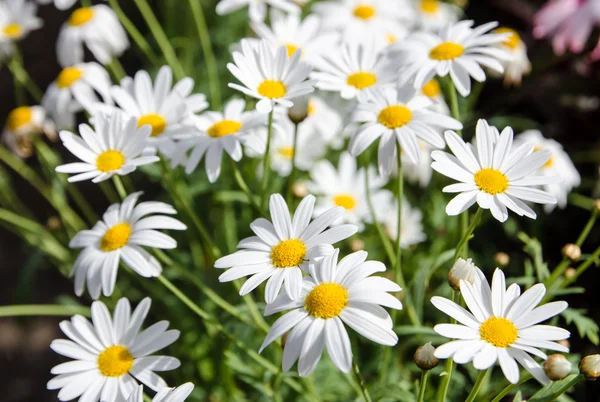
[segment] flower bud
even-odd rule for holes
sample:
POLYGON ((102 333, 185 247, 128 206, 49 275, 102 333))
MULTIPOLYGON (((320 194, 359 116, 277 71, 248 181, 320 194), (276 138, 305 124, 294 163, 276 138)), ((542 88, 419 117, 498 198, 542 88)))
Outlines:
POLYGON ((288 116, 294 124, 298 124, 305 120, 308 116, 309 112, 309 96, 305 95, 294 99, 293 102, 294 102, 292 107, 288 109, 288 116))
POLYGON ((52 216, 47 220, 46 224, 46 228, 50 231, 55 231, 61 228, 62 224, 61 219, 57 216, 52 216))
POLYGON ((351 250, 356 252, 364 249, 364 241, 363 241, 359 239, 352 239, 350 243, 351 250))
POLYGON ((557 343, 569 349, 570 349, 570 343, 568 339, 565 339, 557 341, 557 343))
POLYGON ((293 183, 292 188, 292 192, 295 197, 299 198, 303 198, 308 195, 309 191, 308 192, 308 187, 306 183, 301 181, 297 181, 293 183))
POLYGON ((416 365, 422 370, 427 371, 432 369, 436 367, 439 363, 439 359, 434 356, 435 349, 430 342, 424 345, 419 347, 414 354, 413 359, 416 365))
POLYGON ((598 200, 595 200, 594 204, 594 208, 598 211, 600 212, 600 199, 596 199, 598 200))
POLYGON ((495 256, 495 260, 498 266, 504 267, 505 266, 509 264, 510 260, 510 258, 508 254, 503 252, 498 252, 495 256))
POLYGON ((567 359, 564 355, 558 354, 551 354, 548 358, 544 363, 543 367, 546 374, 552 381, 558 381, 564 378, 569 375, 572 369, 572 364, 567 359))
POLYGON ((570 278, 574 277, 576 273, 576 269, 570 267, 568 268, 567 268, 564 274, 564 275, 566 278, 570 278))
POLYGON ((595 381, 600 375, 600 354, 596 354, 594 355, 589 355, 585 357, 580 361, 579 368, 581 372, 587 380, 591 381, 595 381))
POLYGON ((476 270, 477 269, 470 258, 466 260, 459 258, 454 264, 450 270, 448 274, 448 280, 449 284, 452 288, 456 290, 460 290, 460 281, 463 280, 467 281, 473 284, 477 275, 476 270))
POLYGON ((580 247, 575 244, 569 243, 564 246, 562 250, 563 255, 568 258, 572 261, 578 261, 581 256, 581 251, 580 247))

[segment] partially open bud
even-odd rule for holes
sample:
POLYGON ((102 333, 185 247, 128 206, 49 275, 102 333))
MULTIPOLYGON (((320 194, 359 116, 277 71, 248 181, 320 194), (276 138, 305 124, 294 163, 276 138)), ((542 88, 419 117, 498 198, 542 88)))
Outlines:
POLYGON ((424 345, 419 347, 414 354, 413 359, 416 365, 422 370, 427 371, 432 369, 436 367, 439 363, 439 359, 434 356, 435 349, 430 342, 424 345))
POLYGON ((589 355, 585 357, 580 361, 579 368, 581 372, 587 380, 591 381, 595 381, 600 375, 600 357, 599 353, 594 355, 589 355))
POLYGON ((543 367, 546 374, 552 381, 558 381, 564 378, 569 375, 572 369, 572 364, 567 359, 564 355, 558 354, 551 354, 548 358, 544 363, 543 367))
POLYGON ((292 107, 288 109, 288 116, 293 123, 298 124, 305 120, 309 113, 309 97, 310 96, 306 95, 301 97, 296 98, 292 101, 294 102, 292 107))
POLYGON ((503 252, 498 252, 495 256, 495 260, 498 266, 502 266, 503 267, 509 264, 510 260, 510 258, 508 254, 503 252))
POLYGON ((460 281, 463 280, 467 281, 473 284, 477 275, 476 270, 477 269, 470 258, 466 260, 459 258, 454 264, 450 270, 448 274, 448 281, 451 287, 456 290, 460 290, 460 281))
POLYGON ((358 251, 363 250, 365 245, 363 240, 357 239, 352 239, 350 243, 350 248, 351 246, 352 251, 358 251))
POLYGON ((581 256, 581 251, 580 247, 575 244, 569 243, 564 246, 562 250, 564 256, 568 258, 572 261, 578 261, 581 256))

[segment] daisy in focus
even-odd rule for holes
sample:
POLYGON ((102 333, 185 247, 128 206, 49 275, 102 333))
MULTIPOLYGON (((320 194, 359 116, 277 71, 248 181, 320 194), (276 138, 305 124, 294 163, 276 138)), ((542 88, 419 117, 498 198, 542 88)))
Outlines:
POLYGON ((432 168, 442 174, 460 182, 444 187, 443 192, 458 193, 446 206, 446 213, 451 216, 461 214, 476 202, 482 209, 489 209, 494 217, 501 222, 507 221, 509 209, 519 215, 535 219, 536 214, 523 200, 541 204, 556 204, 556 197, 536 187, 556 182, 556 178, 535 173, 551 158, 551 152, 546 149, 535 152, 532 144, 523 144, 513 148, 513 130, 508 126, 499 135, 497 128, 489 126, 485 120, 479 120, 476 129, 476 145, 468 144, 454 132, 448 130, 445 134, 445 139, 453 155, 442 151, 433 151, 431 155, 433 159, 432 168))
MULTIPOLYGON (((422 221, 423 217, 422 212, 417 208, 413 208, 410 204, 407 199, 403 199, 401 215, 401 223, 400 244, 402 249, 407 249, 420 243, 424 242, 427 238, 423 230, 423 225, 422 221)), ((398 204, 397 199, 393 198, 391 195, 387 197, 387 202, 384 207, 376 210, 377 217, 382 223, 389 238, 394 241, 398 239, 398 204)))
POLYGON ((442 28, 450 24, 456 23, 462 13, 461 9, 455 5, 438 0, 412 0, 415 6, 417 15, 417 24, 420 29, 427 31, 437 32, 442 28))
POLYGON ((241 40, 241 52, 233 52, 234 63, 228 63, 227 68, 243 85, 229 83, 230 87, 259 100, 256 105, 257 112, 266 113, 271 112, 276 103, 289 108, 293 105, 292 99, 306 95, 314 91, 314 81, 308 80, 312 67, 308 64, 300 60, 302 51, 296 50, 292 56, 288 57, 288 51, 286 46, 281 46, 275 50, 267 41, 263 40, 255 44, 246 40, 241 40))
POLYGON ((438 34, 426 32, 418 32, 411 35, 405 40, 391 46, 394 58, 401 67, 401 75, 406 77, 406 81, 413 81, 415 88, 420 88, 437 75, 443 77, 449 74, 458 92, 464 97, 468 96, 471 90, 471 77, 477 81, 482 82, 487 78, 481 66, 487 67, 502 74, 504 70, 500 60, 509 60, 511 55, 507 52, 494 46, 507 40, 508 34, 490 33, 489 31, 497 26, 497 22, 491 22, 472 29, 473 21, 467 20, 445 26, 438 34))
POLYGON ((512 57, 508 60, 501 60, 504 68, 504 81, 505 85, 520 85, 523 77, 531 72, 531 64, 527 55, 527 47, 517 32, 509 28, 502 27, 495 30, 496 33, 508 33, 508 39, 496 46, 510 53, 512 57))
POLYGON ((548 357, 538 348, 554 350, 567 353, 570 349, 554 341, 567 339, 570 335, 569 331, 554 326, 538 324, 559 314, 569 306, 565 301, 553 302, 537 307, 544 297, 546 290, 543 284, 536 284, 522 294, 519 286, 514 284, 506 288, 504 273, 499 269, 494 270, 491 287, 479 269, 473 285, 465 280, 460 281, 460 292, 467 306, 468 311, 456 303, 445 298, 435 296, 430 300, 434 306, 461 324, 438 324, 433 328, 437 333, 445 337, 457 339, 438 347, 435 352, 436 357, 442 359, 452 358, 458 364, 465 364, 472 361, 476 370, 486 370, 498 361, 503 372, 508 381, 515 385, 519 380, 519 370, 517 362, 527 370, 535 378, 544 385, 550 382, 543 369, 529 354, 532 354, 543 359, 548 357))
POLYGON ((144 247, 163 249, 175 249, 178 243, 171 237, 158 230, 186 230, 186 225, 174 218, 164 215, 173 215, 178 212, 170 205, 161 202, 149 201, 136 204, 143 192, 136 192, 128 196, 122 203, 111 205, 104 214, 102 219, 92 229, 78 232, 69 243, 69 248, 83 248, 72 268, 70 275, 75 277, 75 292, 78 296, 82 295, 86 284, 91 297, 97 299, 101 291, 106 296, 110 296, 114 289, 119 264, 121 260, 130 268, 142 277, 158 277, 162 271, 161 265, 144 247))
POLYGON ((60 138, 66 148, 83 162, 68 163, 57 167, 56 171, 60 173, 76 174, 68 178, 69 183, 91 179, 95 183, 110 179, 114 175, 124 176, 132 172, 139 166, 156 162, 160 159, 156 156, 145 156, 141 154, 147 145, 151 127, 145 126, 138 128, 136 120, 131 118, 122 119, 122 113, 115 113, 111 115, 98 114, 95 119, 95 130, 86 124, 80 124, 79 129, 80 137, 68 131, 60 131, 60 138))
POLYGON ((90 7, 77 8, 62 27, 57 40, 57 54, 59 63, 64 67, 83 62, 84 58, 84 45, 87 47, 97 61, 104 65, 110 63, 112 59, 120 57, 129 47, 128 38, 115 13, 109 6, 101 4, 90 7))
POLYGON ((367 252, 359 251, 349 255, 338 262, 339 248, 317 263, 309 265, 311 275, 303 279, 302 295, 295 300, 290 299, 287 294, 282 294, 272 303, 267 305, 264 315, 270 315, 284 311, 292 310, 281 317, 273 324, 260 349, 259 353, 277 338, 289 331, 284 348, 282 364, 283 371, 287 372, 298 359, 298 373, 302 378, 310 375, 316 367, 325 348, 336 367, 345 374, 350 371, 352 363, 352 348, 345 324, 361 335, 374 342, 387 346, 394 346, 398 339, 392 328, 393 324, 390 316, 382 307, 402 309, 401 301, 387 292, 398 292, 402 289, 395 283, 386 278, 372 275, 386 270, 385 265, 377 261, 366 261, 367 252))
POLYGON ((308 271, 309 262, 333 251, 332 245, 351 236, 357 232, 356 225, 341 225, 327 229, 344 214, 344 208, 340 207, 330 209, 312 220, 315 198, 311 194, 301 201, 292 218, 281 194, 272 194, 269 205, 272 222, 260 217, 249 225, 256 235, 242 240, 237 247, 241 250, 221 258, 215 262, 215 268, 230 268, 219 277, 219 282, 228 282, 242 277, 251 276, 240 289, 240 295, 246 295, 267 279, 265 297, 266 303, 272 303, 279 294, 282 287, 289 298, 297 300, 303 291, 302 271, 308 271))
MULTIPOLYGON (((517 136, 517 142, 530 144, 534 146, 534 152, 544 149, 549 150, 551 154, 550 159, 539 169, 537 173, 543 176, 548 176, 554 178, 558 177, 560 181, 544 185, 543 189, 550 194, 557 198, 559 208, 566 208, 568 195, 573 189, 581 184, 581 178, 577 170, 569 156, 560 143, 552 139, 545 138, 541 132, 537 130, 528 130, 517 136)), ((552 211, 555 205, 551 204, 545 205, 546 212, 552 211)))
MULTIPOLYGON (((152 402, 184 402, 194 389, 194 385, 188 382, 178 387, 174 388, 164 388, 156 394, 152 400, 152 402)), ((139 385, 131 394, 127 400, 127 402, 144 402, 143 386, 139 385)))
POLYGON ((295 2, 291 0, 220 0, 216 7, 216 11, 218 15, 225 15, 247 6, 249 15, 251 21, 264 21, 267 14, 267 6, 289 13, 300 14, 301 10, 295 2))
POLYGON ((56 140, 57 136, 54 123, 47 118, 46 112, 42 106, 21 106, 14 109, 8 114, 2 135, 2 140, 12 152, 21 158, 28 158, 32 153, 32 138, 37 135, 44 133, 50 140, 56 140))
POLYGON ((423 140, 432 146, 441 149, 445 144, 440 132, 445 129, 462 129, 462 124, 453 118, 434 112, 429 108, 432 104, 430 100, 425 97, 418 95, 416 89, 410 86, 396 87, 387 87, 373 93, 372 97, 368 102, 359 104, 353 116, 353 121, 362 124, 352 138, 349 145, 349 151, 355 157, 363 153, 373 142, 379 138, 378 164, 380 173, 387 176, 391 173, 394 166, 397 162, 397 143, 401 147, 402 151, 414 165, 420 162, 420 150, 419 139, 423 140))
POLYGON ((118 301, 112 318, 107 307, 101 301, 95 301, 91 307, 92 323, 80 315, 73 316, 70 321, 65 320, 60 323, 60 328, 69 339, 57 339, 51 342, 50 348, 57 353, 73 360, 55 366, 50 372, 56 376, 46 383, 49 390, 59 389, 58 396, 59 401, 69 401, 77 398, 81 401, 93 402, 104 401, 123 401, 136 390, 139 381, 157 392, 166 387, 166 383, 156 372, 169 371, 180 367, 180 360, 169 356, 150 356, 154 353, 173 343, 179 338, 180 332, 176 330, 167 330, 169 321, 161 321, 140 332, 143 322, 148 314, 151 304, 150 298, 144 298, 132 312, 129 301, 124 297, 118 301))
POLYGON ((9 1, 4 1, 0 3, 0 43, 5 49, 6 53, 12 53, 12 48, 11 44, 24 38, 32 31, 41 28, 43 24, 43 20, 37 17, 37 5, 25 0, 11 0, 9 1))
POLYGON ((104 104, 112 105, 112 99, 110 93, 111 80, 107 71, 99 63, 91 62, 78 64, 62 69, 55 81, 49 85, 42 99, 42 105, 55 122, 58 128, 72 129, 75 125, 75 114, 85 109, 90 114, 95 113, 95 105, 99 102, 98 93, 104 104))

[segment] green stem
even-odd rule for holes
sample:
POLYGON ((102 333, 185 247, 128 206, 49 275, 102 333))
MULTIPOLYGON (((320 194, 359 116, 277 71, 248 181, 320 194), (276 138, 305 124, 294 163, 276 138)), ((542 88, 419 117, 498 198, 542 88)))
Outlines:
POLYGON ((561 285, 562 289, 566 287, 578 279, 578 277, 582 275, 591 265, 595 263, 600 256, 600 247, 598 247, 593 253, 590 257, 588 257, 586 261, 579 265, 579 266, 576 270, 574 275, 565 279, 565 281, 561 285))
POLYGON ((89 307, 80 306, 58 305, 12 305, 10 306, 0 306, 0 317, 32 316, 70 316, 76 314, 80 314, 87 317, 91 316, 89 307))
POLYGON ((179 80, 185 77, 186 75, 180 62, 169 40, 147 1, 148 0, 134 0, 137 6, 162 52, 167 62, 172 69, 176 78, 179 80))
POLYGON ((503 398, 514 390, 532 378, 531 374, 527 373, 527 374, 521 377, 520 381, 516 384, 509 384, 490 402, 498 402, 502 401, 503 398))
POLYGON ((402 165, 401 148, 399 142, 396 140, 397 166, 397 201, 398 205, 397 218, 397 226, 396 263, 395 267, 397 283, 404 283, 401 260, 402 252, 401 239, 402 241, 402 210, 404 187, 402 165))
MULTIPOLYGON (((458 244, 455 250, 453 260, 453 264, 458 259, 461 254, 461 250, 467 247, 469 240, 475 229, 482 215, 483 209, 479 207, 476 213, 473 217, 469 226, 464 230, 463 235, 458 244)), ((466 252, 462 255, 466 257, 466 252)))
POLYGON ((92 1, 90 0, 81 0, 81 3, 82 7, 86 7, 85 8, 93 6, 92 5, 92 1))
POLYGON ((299 124, 295 123, 294 126, 293 142, 292 161, 291 172, 288 181, 288 187, 286 201, 287 199, 288 206, 291 206, 291 201, 296 172, 297 145, 298 137, 298 132, 299 124))
POLYGON ((15 79, 16 83, 22 85, 39 104, 42 99, 43 93, 39 87, 35 83, 27 72, 24 66, 21 54, 18 48, 15 45, 12 57, 8 65, 10 71, 15 79))
POLYGON ((352 362, 353 368, 353 375, 360 388, 362 395, 363 399, 367 402, 372 402, 372 400, 369 393, 364 380, 361 374, 360 373, 359 368, 355 360, 352 362))
POLYGON ((122 65, 118 59, 117 58, 113 58, 110 63, 109 62, 106 66, 113 76, 116 82, 120 82, 123 78, 127 76, 127 75, 122 65))
POLYGON ((261 186, 261 196, 260 203, 261 207, 265 205, 266 198, 267 194, 268 181, 270 172, 270 152, 272 132, 274 110, 272 109, 269 114, 268 121, 268 125, 267 140, 263 162, 263 169, 262 174, 263 174, 261 186))
MULTIPOLYGON (((247 307, 250 314, 252 318, 256 325, 264 331, 268 332, 270 328, 264 317, 261 313, 251 292, 243 296, 242 298, 247 307)), ((238 293, 241 287, 241 283, 239 279, 232 282, 238 293)))
POLYGON ((221 105, 220 85, 216 59, 213 51, 209 33, 200 1, 196 0, 188 0, 192 13, 205 58, 205 62, 208 75, 208 79, 211 97, 211 104, 214 109, 220 109, 221 105))
POLYGON ((426 387, 427 382, 429 374, 429 370, 424 370, 421 375, 420 388, 419 390, 417 402, 424 402, 424 398, 426 387))
POLYGON ((237 183, 241 190, 245 193, 247 197, 249 202, 252 206, 261 216, 264 214, 261 207, 244 179, 238 167, 236 162, 232 160, 232 164, 234 173, 234 177, 237 183))
POLYGON ((492 369, 488 369, 486 370, 482 370, 479 374, 475 383, 469 395, 465 401, 466 402, 473 402, 477 396, 484 381, 486 376, 491 370, 492 369))
POLYGON ((365 182, 367 202, 371 218, 375 227, 377 231, 382 244, 384 248, 391 265, 395 267, 396 261, 396 257, 394 253, 393 246, 390 240, 386 235, 378 218, 375 212, 372 202, 371 195, 370 182, 370 178, 368 166, 365 166, 365 182))
MULTIPOLYGON (((448 390, 452 375, 453 366, 453 362, 452 357, 446 360, 445 369, 446 375, 442 377, 440 384, 438 389, 437 398, 439 402, 445 402, 446 400, 448 390)), ((452 302, 456 302, 457 296, 457 292, 452 288, 450 298, 452 302)), ((452 318, 451 323, 455 324, 456 320, 452 318)))
POLYGON ((122 181, 121 180, 120 176, 116 175, 112 176, 112 177, 114 185, 121 200, 124 200, 127 196, 127 191, 126 191, 122 181))
MULTIPOLYGON (((451 111, 452 117, 460 122, 460 110, 458 102, 457 93, 456 89, 452 80, 449 76, 448 78, 449 86, 449 90, 448 92, 449 96, 449 100, 451 111)), ((462 136, 462 130, 457 130, 458 135, 462 136)))
POLYGON ((594 208, 589 219, 584 228, 579 236, 576 241, 576 246, 581 247, 588 236, 596 221, 598 217, 598 209, 594 208))

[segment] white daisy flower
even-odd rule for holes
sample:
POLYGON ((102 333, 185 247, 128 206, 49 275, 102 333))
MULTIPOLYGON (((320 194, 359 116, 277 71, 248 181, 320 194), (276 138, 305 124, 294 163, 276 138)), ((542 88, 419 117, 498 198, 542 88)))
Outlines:
POLYGON ((310 76, 318 81, 316 85, 320 90, 339 92, 342 99, 352 99, 357 98, 361 102, 367 101, 375 90, 384 85, 392 83, 396 78, 395 72, 386 55, 382 52, 378 52, 373 44, 358 42, 352 42, 341 45, 338 49, 334 49, 328 54, 323 56, 316 66, 316 70, 310 76))
POLYGON ((446 208, 447 215, 458 215, 477 202, 482 209, 490 209, 493 216, 501 222, 507 221, 508 215, 507 208, 520 215, 535 219, 537 214, 521 200, 544 204, 556 204, 556 197, 535 187, 555 182, 556 178, 534 174, 551 158, 551 152, 545 149, 534 153, 534 146, 530 144, 523 144, 513 149, 513 130, 507 126, 499 136, 496 127, 490 127, 485 120, 479 120, 476 129, 476 147, 466 143, 455 133, 449 130, 445 134, 446 142, 454 155, 441 151, 433 151, 431 155, 433 159, 432 168, 442 174, 461 182, 444 187, 443 192, 460 193, 449 202, 446 208))
POLYGON ((33 3, 23 0, 12 0, 0 2, 0 45, 5 49, 4 53, 8 54, 12 53, 12 43, 20 40, 24 38, 32 31, 41 28, 43 24, 43 20, 37 17, 37 5, 33 3))
POLYGON ((37 3, 42 4, 47 4, 54 3, 55 7, 60 10, 66 10, 72 7, 77 1, 78 0, 37 0, 37 3))
POLYGON ((68 178, 69 183, 91 179, 95 183, 110 179, 114 175, 124 176, 132 172, 139 166, 156 162, 160 159, 156 156, 143 156, 142 153, 147 145, 151 129, 147 126, 137 128, 137 121, 132 118, 122 119, 123 115, 119 113, 113 113, 112 115, 98 114, 95 119, 95 130, 86 124, 80 124, 79 129, 80 137, 68 131, 60 131, 60 137, 64 146, 83 162, 78 162, 65 164, 57 167, 56 171, 60 173, 76 174, 68 178))
MULTIPOLYGON (((152 400, 152 402, 184 402, 194 389, 194 384, 189 382, 175 388, 164 388, 156 394, 152 400)), ((144 386, 140 385, 133 391, 127 400, 127 402, 144 402, 143 391, 143 387, 144 386)))
POLYGON ((471 87, 470 77, 480 82, 485 81, 486 77, 484 70, 479 66, 482 65, 498 72, 503 73, 503 67, 500 61, 510 59, 510 55, 505 51, 493 46, 506 40, 508 34, 492 33, 486 33, 498 25, 494 21, 472 29, 473 21, 468 20, 445 26, 438 34, 426 32, 417 32, 397 44, 392 45, 392 52, 397 55, 394 58, 401 67, 401 74, 408 81, 414 82, 414 86, 419 89, 435 76, 445 76, 449 74, 458 92, 465 97, 470 93, 471 87))
POLYGON ((38 134, 45 133, 47 137, 54 141, 57 137, 55 127, 53 122, 47 118, 47 114, 43 107, 39 106, 21 106, 14 109, 8 114, 2 135, 2 140, 13 153, 22 158, 26 158, 32 155, 32 138, 38 134))
MULTIPOLYGON (((416 164, 413 163, 405 152, 401 152, 402 164, 402 171, 405 178, 411 183, 416 184, 423 188, 427 187, 431 180, 433 174, 433 170, 431 166, 432 161, 431 156, 432 147, 428 144, 421 140, 419 140, 419 162, 416 164)), ((397 175, 397 163, 393 173, 397 175)))
POLYGON ((420 94, 429 98, 433 103, 433 105, 429 107, 434 111, 441 114, 450 116, 451 112, 444 98, 439 82, 435 79, 430 79, 420 90, 420 94))
POLYGON ((75 114, 84 109, 90 113, 95 113, 95 105, 99 102, 98 93, 105 104, 113 104, 110 92, 111 81, 108 72, 98 63, 92 62, 78 64, 64 68, 59 74, 57 78, 48 88, 42 99, 42 105, 60 128, 72 129, 75 125, 75 114))
POLYGON ((339 149, 344 145, 343 128, 343 121, 342 116, 337 108, 333 106, 326 100, 320 96, 310 95, 308 103, 308 116, 299 124, 298 129, 299 138, 314 136, 321 139, 327 145, 335 149, 339 149))
POLYGON ((181 141, 177 143, 176 157, 172 158, 171 166, 174 167, 180 164, 185 166, 185 171, 189 174, 196 169, 201 159, 205 156, 206 171, 210 182, 215 182, 220 175, 222 154, 224 150, 235 162, 240 161, 243 155, 242 148, 244 137, 251 135, 249 130, 265 123, 264 115, 259 114, 255 111, 245 112, 246 101, 240 99, 233 99, 226 104, 223 113, 212 111, 206 112, 195 119, 196 128, 200 130, 198 134, 181 137, 181 141), (188 158, 186 154, 191 150, 188 158))
POLYGON ((505 85, 520 85, 523 77, 531 72, 531 64, 527 54, 527 48, 520 36, 515 30, 506 27, 496 28, 494 32, 507 34, 508 38, 496 46, 506 51, 511 55, 510 59, 501 61, 504 68, 504 81, 505 85))
POLYGON ((298 5, 292 0, 220 0, 216 7, 216 11, 218 15, 225 15, 240 9, 248 5, 250 21, 264 21, 267 14, 267 6, 289 13, 295 13, 299 14, 301 11, 298 5))
MULTIPOLYGON (((314 211, 315 217, 334 207, 344 207, 346 212, 336 223, 350 223, 358 226, 361 232, 364 227, 363 222, 372 222, 365 189, 365 169, 357 169, 356 160, 348 152, 343 152, 340 156, 337 170, 327 159, 316 163, 310 172, 311 180, 307 184, 309 193, 317 195, 317 201, 314 211)), ((382 207, 388 199, 387 190, 381 190, 386 183, 386 179, 377 175, 374 170, 370 172, 370 182, 371 200, 376 210, 382 207)))
MULTIPOLYGON (((422 212, 417 208, 413 208, 405 197, 402 203, 401 226, 400 246, 405 249, 418 244, 424 242, 427 238, 423 230, 422 217, 422 212)), ((390 239, 395 240, 398 238, 398 225, 397 221, 398 213, 398 204, 397 199, 393 198, 391 195, 387 197, 387 203, 381 208, 376 208, 376 214, 383 225, 386 233, 390 239)))
POLYGON ((437 148, 442 148, 445 144, 440 131, 444 129, 462 129, 462 124, 453 118, 434 112, 428 108, 433 104, 425 97, 418 95, 416 89, 410 86, 396 88, 387 87, 375 92, 369 101, 358 105, 353 117, 354 122, 363 123, 351 139, 349 147, 350 153, 354 156, 361 155, 377 138, 382 137, 379 143, 378 162, 380 173, 388 176, 397 162, 397 142, 414 165, 420 162, 420 153, 419 138, 437 148))
POLYGON ((286 14, 278 12, 271 12, 271 27, 267 26, 264 22, 260 21, 251 22, 251 26, 258 36, 270 43, 273 47, 277 48, 281 46, 286 46, 288 57, 292 56, 296 50, 300 50, 302 59, 313 66, 316 59, 327 52, 331 51, 332 47, 336 46, 340 38, 338 34, 330 32, 323 32, 320 18, 315 15, 309 15, 303 21, 299 13, 286 14))
POLYGON ((104 214, 102 219, 92 229, 78 232, 69 243, 69 248, 83 248, 72 268, 70 276, 75 276, 75 294, 82 296, 86 282, 91 298, 98 299, 101 288, 104 296, 110 296, 114 290, 119 262, 121 258, 125 264, 142 277, 158 277, 162 270, 160 263, 142 247, 165 249, 175 249, 178 243, 171 237, 157 230, 163 229, 176 230, 185 230, 187 226, 178 220, 162 214, 172 215, 178 213, 171 205, 154 201, 145 202, 135 205, 142 192, 131 193, 121 204, 112 204, 104 214))
POLYGON ((402 306, 401 301, 387 292, 398 292, 402 289, 395 283, 386 278, 372 275, 377 272, 383 272, 387 269, 383 263, 376 261, 366 261, 367 252, 359 251, 349 255, 338 262, 339 249, 326 256, 316 264, 309 264, 311 276, 303 278, 302 292, 299 298, 293 300, 286 294, 281 294, 273 303, 266 305, 265 316, 292 309, 274 323, 260 348, 260 352, 277 338, 291 330, 285 343, 282 364, 283 371, 288 371, 298 359, 298 372, 301 377, 309 376, 317 365, 325 347, 333 362, 339 370, 345 373, 350 371, 352 363, 352 351, 349 337, 344 325, 345 324, 361 335, 374 342, 387 346, 394 346, 399 340, 394 332, 391 318, 382 306, 400 310, 402 306))
POLYGON ((57 54, 59 63, 64 67, 83 62, 84 58, 84 43, 96 60, 102 64, 109 64, 113 58, 119 58, 129 47, 128 38, 115 13, 109 6, 101 4, 90 7, 77 8, 71 15, 69 19, 62 27, 57 40, 57 54))
POLYGON ((246 40, 241 40, 241 52, 233 52, 234 63, 228 63, 227 68, 243 85, 230 83, 229 86, 249 96, 259 99, 255 108, 262 113, 269 113, 276 103, 286 107, 291 107, 294 103, 290 100, 314 92, 314 80, 308 80, 312 67, 308 64, 300 60, 302 51, 296 51, 292 56, 288 58, 286 45, 274 50, 267 41, 263 40, 254 45, 246 40))
MULTIPOLYGON (((560 143, 551 139, 545 138, 541 132, 537 130, 528 130, 517 136, 517 142, 532 144, 534 147, 534 152, 543 149, 549 150, 551 154, 550 159, 539 169, 537 173, 543 176, 558 177, 560 181, 544 185, 543 189, 552 195, 557 198, 559 208, 566 208, 568 195, 573 189, 581 184, 581 178, 569 156, 560 143)), ((549 204, 544 206, 547 212, 552 211, 555 205, 549 204)))
POLYGON ((77 398, 81 401, 91 402, 106 401, 123 401, 138 387, 138 380, 156 392, 166 387, 166 383, 156 372, 173 370, 180 366, 180 360, 169 356, 149 356, 173 343, 179 338, 180 332, 176 330, 167 330, 169 321, 161 321, 140 332, 143 323, 149 311, 151 304, 150 298, 143 299, 132 313, 129 301, 122 297, 118 302, 112 318, 108 309, 101 301, 95 301, 91 306, 92 323, 80 315, 73 316, 70 321, 65 320, 60 323, 60 328, 69 339, 55 339, 50 346, 52 350, 73 360, 55 366, 50 372, 56 376, 46 383, 49 390, 59 389, 58 400, 69 401, 77 398))
POLYGON ((299 298, 302 291, 302 270, 308 271, 308 262, 333 251, 332 245, 351 236, 357 232, 357 227, 353 225, 342 225, 326 229, 344 213, 344 209, 340 207, 331 209, 322 214, 311 222, 315 197, 310 194, 301 201, 292 219, 283 197, 279 194, 272 194, 269 205, 272 223, 264 218, 257 219, 250 224, 250 228, 257 235, 241 240, 237 247, 241 250, 221 258, 215 262, 215 268, 231 268, 219 276, 220 282, 228 282, 242 277, 251 276, 240 289, 240 295, 246 295, 263 282, 268 279, 265 292, 266 303, 273 303, 283 286, 286 295, 295 300, 299 298))
POLYGON ((546 290, 543 284, 536 284, 522 294, 519 286, 514 284, 506 288, 504 273, 500 269, 496 269, 493 276, 491 288, 481 271, 477 270, 478 278, 473 285, 466 281, 460 281, 460 291, 469 311, 447 299, 436 296, 430 300, 434 306, 456 320, 461 324, 438 324, 433 328, 437 333, 445 337, 458 339, 438 347, 435 352, 435 357, 445 359, 452 357, 457 364, 464 364, 472 361, 475 368, 479 370, 486 370, 498 361, 503 372, 508 381, 515 384, 519 381, 519 371, 517 361, 542 384, 550 383, 543 369, 530 355, 534 355, 543 359, 548 357, 537 348, 554 350, 567 353, 570 349, 553 341, 567 339, 570 335, 569 331, 553 326, 537 324, 559 314, 567 308, 568 304, 563 301, 551 302, 536 308, 545 295, 546 290))
POLYGON ((417 17, 417 25, 423 30, 436 32, 445 26, 456 22, 462 13, 461 9, 455 5, 438 0, 413 0, 416 9, 417 17))

